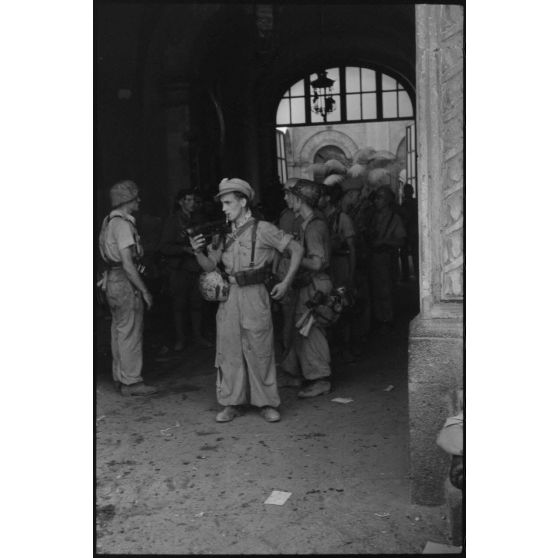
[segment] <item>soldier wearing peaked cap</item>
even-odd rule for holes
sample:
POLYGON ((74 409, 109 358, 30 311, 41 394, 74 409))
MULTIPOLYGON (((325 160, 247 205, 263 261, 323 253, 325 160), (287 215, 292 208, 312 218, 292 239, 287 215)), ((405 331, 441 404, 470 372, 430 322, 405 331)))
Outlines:
POLYGON ((240 415, 240 406, 248 403, 261 409, 262 416, 269 422, 281 420, 277 408, 280 402, 277 386, 270 298, 278 300, 284 296, 294 277, 302 256, 302 248, 292 237, 268 222, 254 220, 250 206, 254 198, 254 190, 246 181, 236 178, 222 180, 216 198, 222 203, 222 209, 233 230, 224 239, 220 239, 204 253, 205 243, 202 234, 190 240, 201 268, 211 272, 219 265, 223 268, 230 283, 228 298, 220 302, 217 314, 217 342, 215 364, 217 371, 217 401, 225 407, 216 416, 217 422, 227 422, 240 415), (287 251, 291 254, 290 265, 283 279, 268 292, 264 284, 266 270, 270 269, 276 251, 282 252, 287 251))

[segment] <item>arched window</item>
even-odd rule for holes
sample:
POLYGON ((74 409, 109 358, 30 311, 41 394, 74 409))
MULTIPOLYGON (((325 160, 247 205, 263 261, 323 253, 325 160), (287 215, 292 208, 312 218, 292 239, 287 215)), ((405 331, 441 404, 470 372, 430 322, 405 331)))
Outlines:
POLYGON ((333 159, 337 160, 346 166, 348 163, 347 158, 344 153, 339 147, 332 145, 327 145, 322 147, 318 150, 314 156, 314 163, 324 163, 329 160, 333 159))
POLYGON ((406 120, 414 118, 413 105, 409 93, 404 86, 393 77, 383 72, 368 68, 349 66, 339 66, 307 76, 290 87, 283 96, 277 109, 276 126, 302 126, 311 124, 364 122, 369 121, 406 120), (333 82, 326 90, 317 91, 313 85, 322 76, 333 82), (329 109, 325 115, 317 111, 319 101, 327 96, 329 109))

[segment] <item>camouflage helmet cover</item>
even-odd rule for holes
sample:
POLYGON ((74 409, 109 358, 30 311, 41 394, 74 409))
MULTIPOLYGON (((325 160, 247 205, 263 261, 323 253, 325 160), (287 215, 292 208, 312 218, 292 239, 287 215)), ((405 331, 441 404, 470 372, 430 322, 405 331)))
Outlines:
POLYGON ((212 302, 222 302, 227 300, 230 288, 229 282, 217 271, 213 271, 209 272, 205 272, 200 275, 198 284, 200 292, 204 300, 212 302))
POLYGON ((312 208, 317 207, 319 199, 321 195, 321 186, 315 182, 305 179, 299 179, 288 191, 300 199, 312 208))

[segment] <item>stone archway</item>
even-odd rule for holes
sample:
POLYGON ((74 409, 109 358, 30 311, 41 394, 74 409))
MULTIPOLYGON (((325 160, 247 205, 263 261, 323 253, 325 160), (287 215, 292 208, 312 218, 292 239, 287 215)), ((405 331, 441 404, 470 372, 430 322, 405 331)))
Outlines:
POLYGON ((300 151, 300 161, 314 161, 314 158, 319 149, 328 145, 332 145, 341 149, 347 159, 352 159, 353 155, 359 149, 354 140, 344 133, 332 129, 318 132, 307 139, 300 151))

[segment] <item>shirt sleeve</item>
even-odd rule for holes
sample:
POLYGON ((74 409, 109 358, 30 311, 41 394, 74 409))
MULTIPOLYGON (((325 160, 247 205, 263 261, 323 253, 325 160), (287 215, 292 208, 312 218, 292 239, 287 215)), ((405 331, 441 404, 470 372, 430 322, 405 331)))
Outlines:
POLYGON ((277 249, 281 254, 292 239, 292 235, 285 232, 269 222, 262 221, 258 225, 258 234, 262 247, 277 249))
POLYGON ((317 219, 308 224, 305 233, 305 240, 307 251, 304 257, 319 257, 324 265, 329 264, 329 241, 327 225, 322 219, 317 219))
POLYGON ((210 260, 217 266, 221 260, 223 252, 223 241, 215 235, 212 242, 207 246, 207 255, 210 260))
POLYGON ((114 219, 113 229, 113 233, 116 245, 120 251, 128 247, 133 246, 136 244, 133 232, 133 228, 131 224, 127 221, 123 219, 114 219))

